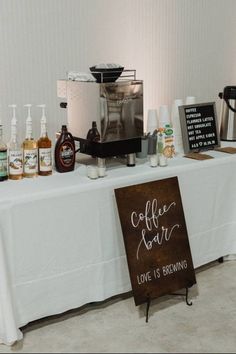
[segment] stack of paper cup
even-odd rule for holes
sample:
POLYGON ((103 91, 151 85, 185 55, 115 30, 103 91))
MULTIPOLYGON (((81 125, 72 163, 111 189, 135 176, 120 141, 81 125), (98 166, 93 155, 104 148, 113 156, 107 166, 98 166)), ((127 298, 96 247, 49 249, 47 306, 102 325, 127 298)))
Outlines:
POLYGON ((187 96, 186 99, 185 103, 186 105, 195 104, 196 102, 196 98, 193 96, 187 96))
POLYGON ((159 109, 159 126, 160 128, 164 128, 166 124, 170 124, 170 119, 169 110, 167 105, 161 105, 159 109))
POLYGON ((147 133, 151 133, 152 134, 154 130, 158 128, 158 121, 157 110, 155 109, 150 109, 148 110, 147 123, 147 133))
POLYGON ((175 149, 176 153, 182 153, 184 152, 183 147, 182 133, 180 121, 179 112, 178 108, 183 105, 183 100, 181 99, 175 99, 172 106, 171 117, 171 122, 174 129, 175 139, 175 149))

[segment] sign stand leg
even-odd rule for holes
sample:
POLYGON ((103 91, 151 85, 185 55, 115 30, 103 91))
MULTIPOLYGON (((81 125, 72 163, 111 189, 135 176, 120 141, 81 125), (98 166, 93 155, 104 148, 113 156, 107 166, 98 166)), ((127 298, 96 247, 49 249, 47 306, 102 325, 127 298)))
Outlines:
POLYGON ((188 306, 192 306, 193 305, 192 301, 189 301, 188 297, 189 291, 189 287, 187 287, 186 286, 185 291, 186 289, 185 294, 181 294, 173 293, 170 295, 177 296, 181 296, 185 295, 185 301, 188 306))
MULTIPOLYGON (((185 301, 188 306, 192 306, 193 305, 192 300, 191 302, 188 298, 189 292, 189 287, 186 287, 185 290, 186 290, 185 294, 178 294, 174 293, 170 295, 177 296, 185 295, 185 301)), ((146 323, 148 323, 149 316, 149 312, 151 300, 149 296, 148 295, 146 302, 146 323)))
POLYGON ((185 298, 186 303, 188 306, 192 306, 193 302, 192 304, 192 301, 189 301, 188 298, 188 291, 189 293, 188 289, 190 288, 186 287, 186 291, 185 298))
POLYGON ((149 310, 151 301, 150 297, 148 295, 146 306, 146 323, 148 323, 149 314, 149 310))

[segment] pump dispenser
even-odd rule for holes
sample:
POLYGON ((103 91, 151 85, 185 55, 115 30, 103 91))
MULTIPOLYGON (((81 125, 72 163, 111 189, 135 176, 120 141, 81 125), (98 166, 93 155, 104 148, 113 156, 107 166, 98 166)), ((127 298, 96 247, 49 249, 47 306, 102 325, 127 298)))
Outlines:
POLYGON ((45 112, 46 105, 44 104, 40 104, 42 105, 37 105, 37 107, 42 108, 41 124, 41 135, 43 135, 47 134, 47 128, 46 130, 47 121, 46 117, 45 112))
POLYGON ((28 108, 28 114, 26 120, 26 138, 31 139, 32 139, 32 126, 31 109, 32 105, 31 104, 27 104, 23 106, 28 108))
POLYGON ((52 173, 52 154, 51 149, 52 145, 51 141, 48 137, 47 130, 47 122, 45 113, 45 109, 46 105, 44 104, 43 104, 36 106, 42 109, 41 126, 41 133, 40 138, 38 141, 38 150, 39 154, 38 167, 38 171, 39 175, 46 176, 51 175, 52 173))
POLYGON ((34 140, 32 130, 31 105, 32 106, 31 104, 30 104, 23 105, 28 108, 28 113, 26 121, 26 137, 23 143, 23 176, 31 178, 37 176, 38 164, 38 145, 36 140, 34 140))
POLYGON ((22 149, 18 141, 17 130, 16 108, 15 104, 9 105, 9 107, 12 108, 11 131, 11 137, 8 145, 9 149, 8 154, 9 179, 15 180, 19 180, 22 179, 23 175, 23 154, 22 149))

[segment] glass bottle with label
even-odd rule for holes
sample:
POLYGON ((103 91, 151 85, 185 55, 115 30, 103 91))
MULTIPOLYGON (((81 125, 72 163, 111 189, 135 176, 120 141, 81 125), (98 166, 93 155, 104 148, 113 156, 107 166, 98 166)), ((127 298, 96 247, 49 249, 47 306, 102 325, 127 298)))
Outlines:
POLYGON ((3 140, 3 127, 1 121, 0 122, 0 182, 4 181, 8 179, 7 158, 7 146, 3 140))
POLYGON ((32 119, 30 113, 31 104, 28 104, 24 106, 28 108, 28 116, 26 120, 26 135, 25 140, 24 140, 22 145, 23 149, 23 177, 27 177, 29 178, 36 177, 38 174, 38 144, 36 140, 34 140, 32 132, 32 119))
POLYGON ((50 139, 48 138, 47 129, 47 123, 45 113, 45 104, 37 106, 42 108, 41 127, 41 133, 40 138, 38 141, 38 174, 43 176, 47 176, 52 174, 52 159, 51 148, 52 144, 50 139))
POLYGON ((8 145, 9 146, 8 157, 9 179, 15 180, 19 180, 22 179, 23 175, 23 155, 22 148, 19 143, 18 141, 17 134, 17 121, 15 112, 16 106, 17 105, 13 104, 8 106, 13 109, 13 113, 11 123, 11 138, 8 145))
POLYGON ((71 133, 67 131, 67 127, 66 125, 62 125, 61 133, 57 140, 55 147, 55 167, 57 171, 61 173, 65 172, 69 172, 74 170, 75 162, 75 146, 74 139, 71 133))
POLYGON ((87 134, 87 140, 94 141, 98 141, 96 142, 100 141, 100 136, 99 132, 97 128, 97 124, 96 121, 93 121, 92 124, 92 128, 90 129, 89 130, 87 134))

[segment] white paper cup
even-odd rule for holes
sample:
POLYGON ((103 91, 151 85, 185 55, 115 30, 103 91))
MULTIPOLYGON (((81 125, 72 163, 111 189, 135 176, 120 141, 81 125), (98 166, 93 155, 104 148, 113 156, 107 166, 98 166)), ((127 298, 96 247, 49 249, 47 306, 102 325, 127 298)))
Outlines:
POLYGON ((196 98, 193 96, 187 96, 186 99, 185 103, 186 105, 195 104, 196 102, 196 98))
POLYGON ((166 157, 162 154, 159 154, 159 166, 164 167, 168 165, 168 161, 166 157))
POLYGON ((147 123, 147 132, 153 133, 154 130, 158 128, 158 121, 157 110, 155 109, 150 109, 148 110, 147 123))
POLYGON ((152 154, 154 155, 149 155, 150 166, 152 167, 156 167, 158 164, 158 158, 157 154, 152 154))
POLYGON ((88 166, 87 167, 87 176, 91 179, 96 179, 100 176, 98 174, 98 170, 97 166, 90 165, 88 166))
POLYGON ((170 124, 170 119, 169 110, 167 105, 161 105, 159 109, 159 126, 161 127, 165 127, 166 124, 170 124))
POLYGON ((98 176, 101 177, 105 177, 106 175, 106 167, 98 167, 98 176))

